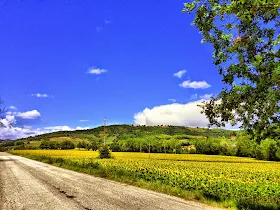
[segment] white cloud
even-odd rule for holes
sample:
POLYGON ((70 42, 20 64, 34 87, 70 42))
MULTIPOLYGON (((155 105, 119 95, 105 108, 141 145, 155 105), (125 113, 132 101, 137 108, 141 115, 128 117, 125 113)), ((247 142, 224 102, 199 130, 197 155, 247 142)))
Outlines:
POLYGON ((18 109, 14 106, 9 106, 9 109, 13 110, 17 110, 18 109))
POLYGON ((201 89, 205 89, 211 87, 211 85, 210 85, 205 81, 195 81, 187 80, 185 81, 178 86, 185 88, 201 89))
POLYGON ((78 120, 81 122, 88 122, 90 120, 78 120))
POLYGON ((135 124, 144 125, 173 125, 178 126, 201 127, 207 127, 209 122, 205 115, 200 113, 201 109, 198 105, 202 103, 202 99, 197 101, 191 102, 184 104, 176 104, 162 105, 151 108, 153 109, 146 108, 142 111, 134 115, 134 120, 135 124))
POLYGON ((44 93, 44 94, 39 93, 35 93, 35 94, 30 95, 38 98, 45 98, 49 97, 49 95, 44 93))
MULTIPOLYGON (((188 127, 208 127, 209 122, 205 115, 200 113, 202 109, 197 105, 202 105, 204 100, 200 99, 200 100, 195 101, 184 104, 171 104, 156 106, 150 109, 146 108, 142 111, 138 113, 134 114, 134 123, 137 125, 146 125, 148 126, 165 125, 183 126, 188 127)), ((226 123, 224 129, 233 130, 239 130, 242 123, 238 121, 237 125, 232 126, 230 123, 226 123)))
POLYGON ((0 130, 0 139, 9 139, 13 140, 14 139, 23 138, 34 135, 38 135, 43 133, 45 132, 39 129, 33 129, 31 126, 15 127, 14 126, 16 123, 15 115, 13 114, 17 114, 16 112, 12 113, 7 111, 6 116, 4 119, 0 119, 0 125, 1 123, 0 130))
POLYGON ((50 132, 63 131, 69 131, 74 130, 68 126, 64 126, 66 125, 62 126, 58 126, 44 127, 44 130, 46 130, 50 132))
POLYGON ((10 126, 11 127, 4 127, 0 128, 0 139, 10 139, 12 140, 20 138, 25 138, 25 137, 37 135, 42 134, 45 132, 39 129, 33 129, 33 128, 29 126, 25 126, 22 128, 18 127, 14 127, 10 126))
POLYGON ((89 127, 82 127, 78 126, 77 128, 76 126, 76 130, 86 130, 91 128, 89 127))
POLYGON ((175 99, 167 99, 170 101, 174 103, 176 103, 177 100, 175 99))
MULTIPOLYGON (((31 119, 25 117, 35 117, 33 110, 33 111, 23 113, 17 112, 7 112, 5 118, 1 119, 0 120, 0 139, 10 139, 12 140, 21 138, 25 138, 31 136, 47 133, 59 131, 68 131, 75 130, 68 126, 55 126, 40 128, 34 128, 31 126, 16 127, 16 117, 20 115, 24 115, 22 116, 26 118, 24 119, 31 119)), ((88 129, 91 127, 76 127, 77 130, 81 130, 88 129)))
POLYGON ((0 127, 9 127, 11 126, 16 122, 15 117, 16 116, 14 116, 9 112, 4 119, 0 119, 0 127))
POLYGON ((87 72, 90 74, 94 74, 99 75, 103 73, 106 73, 108 71, 106 69, 94 68, 91 69, 87 72))
MULTIPOLYGON (((12 140, 21 138, 25 138, 30 136, 39 135, 46 133, 48 133, 60 131, 70 131, 75 130, 67 126, 54 126, 42 128, 33 128, 32 126, 14 127, 11 125, 7 125, 9 126, 0 127, 0 139, 10 139, 12 140)), ((90 127, 76 127, 76 130, 81 130, 90 129, 90 127)))
POLYGON ((178 71, 178 72, 173 74, 173 76, 180 78, 182 78, 182 76, 188 71, 184 70, 180 70, 182 71, 178 71))
POLYGON ((210 100, 213 95, 214 94, 203 94, 205 95, 200 96, 201 99, 206 100, 210 100))
POLYGON ((31 110, 33 111, 22 112, 18 112, 17 111, 16 116, 24 119, 34 119, 39 117, 42 115, 36 110, 31 110))

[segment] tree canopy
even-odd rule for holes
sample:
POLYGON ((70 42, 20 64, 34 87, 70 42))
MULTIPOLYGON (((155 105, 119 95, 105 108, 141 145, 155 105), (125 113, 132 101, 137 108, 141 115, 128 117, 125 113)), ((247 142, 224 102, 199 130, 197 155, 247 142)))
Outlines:
POLYGON ((259 141, 275 133, 280 124, 280 47, 280 0, 196 0, 185 4, 182 12, 195 13, 195 17, 193 23, 199 30, 203 37, 202 42, 211 43, 214 49, 213 58, 213 62, 218 68, 219 74, 222 75, 225 86, 220 93, 209 101, 204 102, 203 111, 208 118, 211 126, 215 125, 222 126, 229 122, 234 126, 238 122, 242 123, 241 127, 252 133, 255 138, 259 141))

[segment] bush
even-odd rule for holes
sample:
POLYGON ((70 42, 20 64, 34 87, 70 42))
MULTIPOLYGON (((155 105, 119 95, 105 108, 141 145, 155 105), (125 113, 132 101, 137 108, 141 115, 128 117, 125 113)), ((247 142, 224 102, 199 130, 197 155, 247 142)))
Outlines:
POLYGON ((107 158, 111 158, 111 152, 108 146, 106 145, 104 146, 102 146, 99 150, 99 157, 100 159, 107 158))
POLYGON ((258 147, 256 149, 256 159, 261 160, 265 159, 264 158, 260 147, 258 144, 258 147))
POLYGON ((280 148, 279 146, 275 154, 275 155, 278 161, 279 159, 280 161, 280 148))
POLYGON ((240 135, 239 137, 238 135, 236 146, 236 155, 242 157, 255 157, 256 155, 256 151, 257 143, 253 140, 247 135, 240 135))
POLYGON ((80 142, 78 142, 77 147, 77 148, 81 149, 79 148, 88 148, 88 143, 87 143, 84 141, 80 142))
POLYGON ((40 145, 39 148, 42 149, 50 149, 50 145, 49 141, 43 140, 40 145))
POLYGON ((74 149, 75 147, 75 145, 70 141, 64 141, 60 144, 60 148, 63 149, 74 149))
POLYGON ((278 151, 277 145, 275 141, 271 139, 266 139, 261 142, 260 147, 261 153, 264 160, 274 161, 278 159, 277 157, 279 152, 278 151))
POLYGON ((24 145, 24 142, 22 141, 16 141, 14 145, 16 146, 20 146, 24 145))
POLYGON ((50 140, 46 140, 42 141, 39 147, 41 149, 56 149, 60 148, 60 144, 58 142, 48 141, 50 140))
POLYGON ((98 150, 98 142, 97 141, 93 141, 89 144, 88 144, 87 148, 88 150, 91 149, 94 151, 98 150))

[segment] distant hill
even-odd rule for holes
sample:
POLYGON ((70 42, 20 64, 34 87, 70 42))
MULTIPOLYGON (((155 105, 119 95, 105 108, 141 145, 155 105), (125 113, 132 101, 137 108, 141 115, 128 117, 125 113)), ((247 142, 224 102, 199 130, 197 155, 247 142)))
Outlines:
MULTIPOLYGON (((137 141, 145 141, 153 139, 166 140, 177 140, 206 139, 210 137, 224 137, 228 139, 236 135, 236 131, 220 129, 197 128, 193 128, 180 126, 145 126, 123 125, 112 125, 110 126, 106 126, 106 130, 107 142, 109 145, 116 142, 137 141)), ((19 149, 23 148, 32 149, 37 149, 43 141, 52 141, 58 143, 64 141, 70 141, 77 145, 78 143, 83 141, 87 143, 93 142, 97 142, 102 143, 104 136, 104 127, 102 126, 96 128, 84 130, 66 131, 62 131, 44 134, 36 136, 20 139, 13 141, 0 141, 0 147, 8 149, 19 149)))
MULTIPOLYGON (((172 136, 175 135, 188 135, 192 136, 215 137, 219 137, 224 136, 229 137, 236 133, 236 131, 227 130, 221 129, 195 128, 186 127, 180 126, 144 126, 122 125, 112 125, 110 126, 106 126, 106 134, 107 138, 113 137, 116 138, 123 139, 141 137, 145 137, 153 135, 158 135, 163 134, 172 136)), ((99 138, 103 138, 104 134, 104 127, 102 126, 96 128, 84 130, 66 131, 62 131, 45 134, 40 135, 21 139, 17 140, 30 141, 34 141, 65 137, 67 137, 73 140, 81 139, 88 140, 99 138)))

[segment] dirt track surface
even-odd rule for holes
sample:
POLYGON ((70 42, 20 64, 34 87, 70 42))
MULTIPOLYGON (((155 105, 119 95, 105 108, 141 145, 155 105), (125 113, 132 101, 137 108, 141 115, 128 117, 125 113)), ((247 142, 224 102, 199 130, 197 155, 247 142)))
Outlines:
POLYGON ((148 209, 173 210, 202 209, 209 210, 215 208, 191 201, 186 201, 182 199, 151 191, 142 189, 124 184, 119 183, 68 170, 63 169, 46 164, 21 157, 12 155, 5 153, 0 153, 0 209, 3 210, 95 210, 104 209, 108 210, 127 209, 131 210, 138 209, 148 209))

